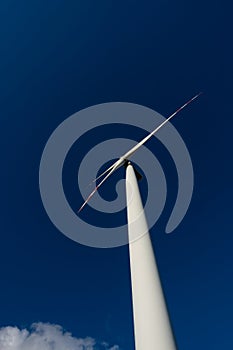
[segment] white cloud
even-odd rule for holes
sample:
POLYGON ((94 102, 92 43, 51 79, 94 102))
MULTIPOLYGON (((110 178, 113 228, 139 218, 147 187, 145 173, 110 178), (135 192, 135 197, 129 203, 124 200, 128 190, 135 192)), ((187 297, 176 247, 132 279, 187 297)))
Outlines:
MULTIPOLYGON (((36 323, 32 325, 30 332, 26 329, 21 330, 17 327, 6 327, 0 328, 0 350, 96 350, 100 350, 102 346, 97 346, 96 341, 92 338, 77 338, 73 337, 70 333, 64 331, 61 326, 43 323, 36 323)), ((107 343, 103 343, 105 350, 120 350, 118 346, 109 347, 107 343)))

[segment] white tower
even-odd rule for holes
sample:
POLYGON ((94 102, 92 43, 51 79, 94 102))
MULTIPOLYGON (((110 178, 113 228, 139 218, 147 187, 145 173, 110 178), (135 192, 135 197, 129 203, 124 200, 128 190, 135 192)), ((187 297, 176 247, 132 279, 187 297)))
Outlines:
POLYGON ((132 290, 133 308, 135 347, 136 350, 176 350, 175 343, 171 327, 164 297, 157 268, 156 262, 144 213, 137 181, 133 167, 128 164, 126 172, 126 186, 127 206, 129 245, 132 290), (134 239, 138 234, 143 234, 135 240, 134 239))

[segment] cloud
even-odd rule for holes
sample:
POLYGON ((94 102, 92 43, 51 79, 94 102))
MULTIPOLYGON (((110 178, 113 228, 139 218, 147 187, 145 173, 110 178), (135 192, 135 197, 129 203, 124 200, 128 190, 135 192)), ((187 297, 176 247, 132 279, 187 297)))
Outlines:
POLYGON ((61 326, 44 323, 36 323, 32 325, 31 330, 24 329, 20 329, 17 327, 11 327, 11 326, 0 328, 0 350, 102 350, 100 349, 109 350, 120 350, 117 345, 110 347, 107 343, 103 342, 101 346, 92 338, 77 338, 73 337, 70 333, 64 331, 61 326))

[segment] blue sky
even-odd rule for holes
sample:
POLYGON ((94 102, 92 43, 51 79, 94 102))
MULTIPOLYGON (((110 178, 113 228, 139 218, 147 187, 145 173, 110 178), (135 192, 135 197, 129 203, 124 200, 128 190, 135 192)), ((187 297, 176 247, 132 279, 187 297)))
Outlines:
MULTIPOLYGON (((171 196, 163 214, 151 233, 171 317, 179 349, 228 349, 233 346, 232 327, 233 318, 232 247, 232 125, 232 66, 233 52, 231 44, 230 11, 225 2, 149 1, 143 2, 123 1, 69 1, 59 0, 55 2, 7 0, 1 2, 1 96, 1 227, 0 262, 1 273, 0 302, 0 327, 13 326, 28 328, 33 322, 57 323, 77 337, 91 336, 99 341, 106 341, 111 345, 118 344, 122 350, 133 350, 132 311, 127 247, 104 250, 85 247, 71 241, 59 232, 49 220, 41 202, 38 184, 38 173, 41 154, 47 140, 54 129, 70 115, 86 107, 99 103, 115 101, 131 102, 147 106, 166 116, 201 89, 204 95, 173 122, 186 143, 192 158, 195 177, 195 185, 192 203, 184 220, 172 235, 165 235, 164 230, 174 198, 173 168, 167 164, 163 150, 158 150, 168 174, 171 196)), ((151 142, 147 145, 155 152, 157 144, 151 142)))

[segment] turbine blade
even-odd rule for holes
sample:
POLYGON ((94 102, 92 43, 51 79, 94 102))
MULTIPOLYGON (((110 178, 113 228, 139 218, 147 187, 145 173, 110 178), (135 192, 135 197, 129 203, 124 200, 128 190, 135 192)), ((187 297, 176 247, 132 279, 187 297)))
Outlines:
POLYGON ((182 110, 188 105, 202 94, 202 92, 200 92, 189 100, 179 108, 172 114, 163 122, 157 127, 148 135, 142 140, 138 143, 126 153, 121 157, 127 159, 131 156, 143 145, 158 131, 169 121, 182 110))
POLYGON ((95 182, 99 179, 109 171, 115 166, 116 162, 112 165, 102 173, 96 178, 93 180, 92 180, 91 184, 95 182))
POLYGON ((78 212, 79 213, 85 206, 93 196, 100 187, 108 178, 116 169, 117 168, 113 168, 104 178, 95 188, 90 194, 79 209, 78 212))

